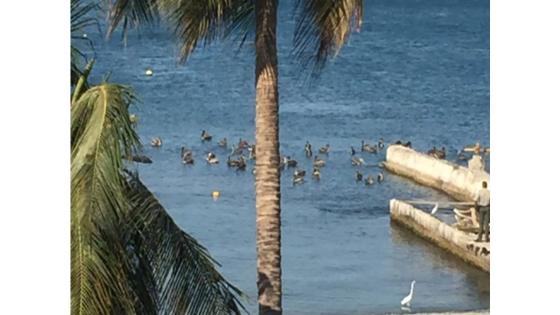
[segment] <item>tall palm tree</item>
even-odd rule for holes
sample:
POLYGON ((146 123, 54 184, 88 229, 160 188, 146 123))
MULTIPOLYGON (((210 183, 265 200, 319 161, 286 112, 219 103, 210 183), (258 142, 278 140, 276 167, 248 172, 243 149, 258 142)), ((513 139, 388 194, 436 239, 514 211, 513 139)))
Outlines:
MULTIPOLYGON (((282 314, 281 257, 280 179, 279 166, 279 121, 278 74, 276 38, 278 0, 114 0, 108 9, 110 25, 109 34, 115 31, 122 21, 124 33, 129 26, 155 21, 160 17, 170 24, 179 40, 181 61, 185 61, 200 41, 204 44, 236 34, 241 34, 243 41, 254 31, 255 51, 256 57, 255 66, 256 114, 255 120, 256 160, 256 179, 257 265, 257 281, 259 310, 259 314, 282 314)), ((363 0, 297 0, 295 4, 296 29, 294 35, 294 55, 306 65, 313 64, 313 73, 318 73, 329 57, 335 56, 343 45, 353 27, 361 24, 363 0)))
MULTIPOLYGON (((85 82, 94 62, 88 62, 84 69, 76 67, 79 77, 72 81, 74 87, 71 105, 71 314, 239 314, 242 307, 238 299, 243 294, 223 278, 216 269, 217 262, 212 259, 206 249, 177 226, 156 198, 142 183, 137 174, 128 170, 131 164, 122 157, 129 157, 141 148, 139 140, 130 118, 128 109, 135 100, 131 87, 106 83, 90 86, 85 82)), ((72 0, 72 14, 79 8, 85 8, 76 0, 72 0)))

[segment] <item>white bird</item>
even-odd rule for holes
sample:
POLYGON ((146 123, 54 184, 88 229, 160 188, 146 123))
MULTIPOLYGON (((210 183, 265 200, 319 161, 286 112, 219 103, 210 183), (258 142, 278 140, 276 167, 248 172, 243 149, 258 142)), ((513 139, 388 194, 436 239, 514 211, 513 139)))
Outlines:
POLYGON ((439 204, 437 202, 431 212, 432 216, 433 215, 438 211, 439 204))
POLYGON ((406 306, 409 307, 412 300, 414 287, 415 281, 414 279, 411 283, 411 287, 409 295, 408 295, 402 299, 401 304, 402 306, 406 306))

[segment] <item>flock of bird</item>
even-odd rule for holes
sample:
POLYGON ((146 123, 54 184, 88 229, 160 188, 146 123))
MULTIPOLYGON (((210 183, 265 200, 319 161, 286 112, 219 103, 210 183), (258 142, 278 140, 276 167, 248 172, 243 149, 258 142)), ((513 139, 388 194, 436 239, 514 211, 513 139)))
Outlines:
MULTIPOLYGON (((230 152, 227 157, 227 166, 239 170, 245 170, 247 167, 247 160, 255 160, 255 145, 240 138, 238 143, 230 146, 230 152)), ((325 157, 329 155, 331 148, 329 144, 319 148, 315 154, 313 151, 312 146, 307 140, 304 146, 305 157, 312 160, 312 168, 311 177, 315 180, 321 180, 321 169, 325 167, 327 163, 325 157)), ((281 156, 280 165, 281 170, 293 168, 294 170, 292 180, 293 185, 304 183, 307 171, 298 167, 298 161, 289 156, 281 156)), ((384 180, 384 176, 381 172, 376 175, 369 174, 366 176, 356 169, 354 177, 357 182, 363 182, 368 186, 373 185, 377 182, 380 183, 384 180)), ((361 142, 360 152, 364 153, 375 154, 384 150, 385 146, 383 138, 380 138, 376 144, 369 144, 364 141, 361 142)), ((180 157, 183 164, 194 164, 195 162, 193 151, 183 146, 180 152, 180 157)), ((350 161, 353 166, 358 166, 366 164, 363 158, 358 156, 355 148, 351 145, 350 150, 350 161)), ((205 157, 206 163, 211 165, 218 164, 220 161, 217 155, 213 152, 207 152, 205 157)), ((202 130, 200 137, 202 142, 211 142, 213 137, 207 130, 202 130)), ((146 155, 136 155, 131 159, 137 162, 148 163, 152 162, 146 155)), ((151 138, 151 146, 157 148, 163 146, 163 141, 160 137, 151 138)), ((226 137, 217 142, 218 146, 224 149, 228 149, 228 141, 226 137)), ((402 144, 410 147, 410 141, 404 144, 397 140, 396 144, 402 144)), ((252 173, 255 174, 255 168, 252 173)))
MULTIPOLYGON (((233 144, 229 147, 230 151, 226 161, 228 167, 243 171, 247 169, 248 160, 255 160, 255 145, 240 138, 237 144, 233 144)), ((312 160, 312 168, 311 177, 315 180, 321 180, 321 169, 327 165, 325 158, 331 152, 331 148, 329 144, 319 148, 315 154, 310 143, 306 141, 304 148, 306 158, 312 160)), ((291 182, 295 185, 304 183, 307 173, 305 169, 298 168, 299 162, 290 156, 281 156, 280 165, 281 169, 294 169, 291 182)), ((381 183, 384 179, 383 173, 363 175, 359 170, 355 170, 354 179, 358 182, 362 182, 368 186, 374 185, 376 182, 381 183)), ((376 154, 383 151, 385 147, 385 142, 381 137, 376 144, 371 144, 367 143, 362 139, 360 149, 361 154, 376 154)), ((473 148, 467 147, 459 151, 457 158, 459 160, 467 160, 468 158, 465 152, 471 151, 474 153, 484 152, 489 154, 489 148, 482 148, 478 143, 473 148)), ((185 147, 181 147, 180 157, 183 164, 194 164, 195 162, 193 151, 185 147)), ((350 146, 350 161, 353 166, 359 166, 363 165, 368 166, 363 158, 357 154, 357 150, 352 146, 350 146)), ((447 155, 445 147, 438 149, 435 146, 426 153, 436 159, 445 159, 447 155)), ((219 164, 220 161, 215 152, 207 152, 205 158, 206 162, 211 165, 219 164)), ((203 129, 200 136, 201 142, 212 142, 213 136, 207 131, 203 129)), ((131 158, 134 162, 151 163, 151 159, 144 155, 136 155, 131 158)), ((156 147, 162 147, 163 141, 160 137, 156 137, 151 140, 151 146, 156 147)), ((222 138, 217 143, 220 148, 228 150, 228 142, 227 138, 222 138)), ((394 143, 411 148, 411 141, 403 142, 399 140, 394 143)), ((251 171, 255 174, 255 168, 251 171)))

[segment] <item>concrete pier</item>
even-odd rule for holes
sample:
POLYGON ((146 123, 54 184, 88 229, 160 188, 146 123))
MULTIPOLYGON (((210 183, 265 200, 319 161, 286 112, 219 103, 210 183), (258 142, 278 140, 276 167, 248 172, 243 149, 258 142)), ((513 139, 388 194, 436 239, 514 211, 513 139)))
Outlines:
POLYGON ((468 263, 473 265, 486 272, 490 272, 490 244, 483 242, 474 242, 476 235, 463 232, 443 222, 436 217, 402 201, 392 199, 390 202, 390 215, 392 221, 409 229, 422 237, 455 255, 468 263))
POLYGON ((383 164, 387 170, 397 174, 411 179, 419 183, 442 191, 459 200, 468 201, 474 200, 476 192, 480 189, 482 181, 487 181, 490 188, 490 178, 489 174, 482 170, 477 170, 471 169, 443 160, 437 159, 428 155, 400 145, 392 145, 387 148, 386 160, 383 164))

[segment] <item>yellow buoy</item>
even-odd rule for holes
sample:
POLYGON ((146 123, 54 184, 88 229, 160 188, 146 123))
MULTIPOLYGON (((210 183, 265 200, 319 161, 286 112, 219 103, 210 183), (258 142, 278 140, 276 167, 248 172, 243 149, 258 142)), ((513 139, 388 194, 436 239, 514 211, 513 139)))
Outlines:
POLYGON ((218 191, 213 191, 212 194, 213 199, 216 200, 220 197, 220 192, 218 191))

